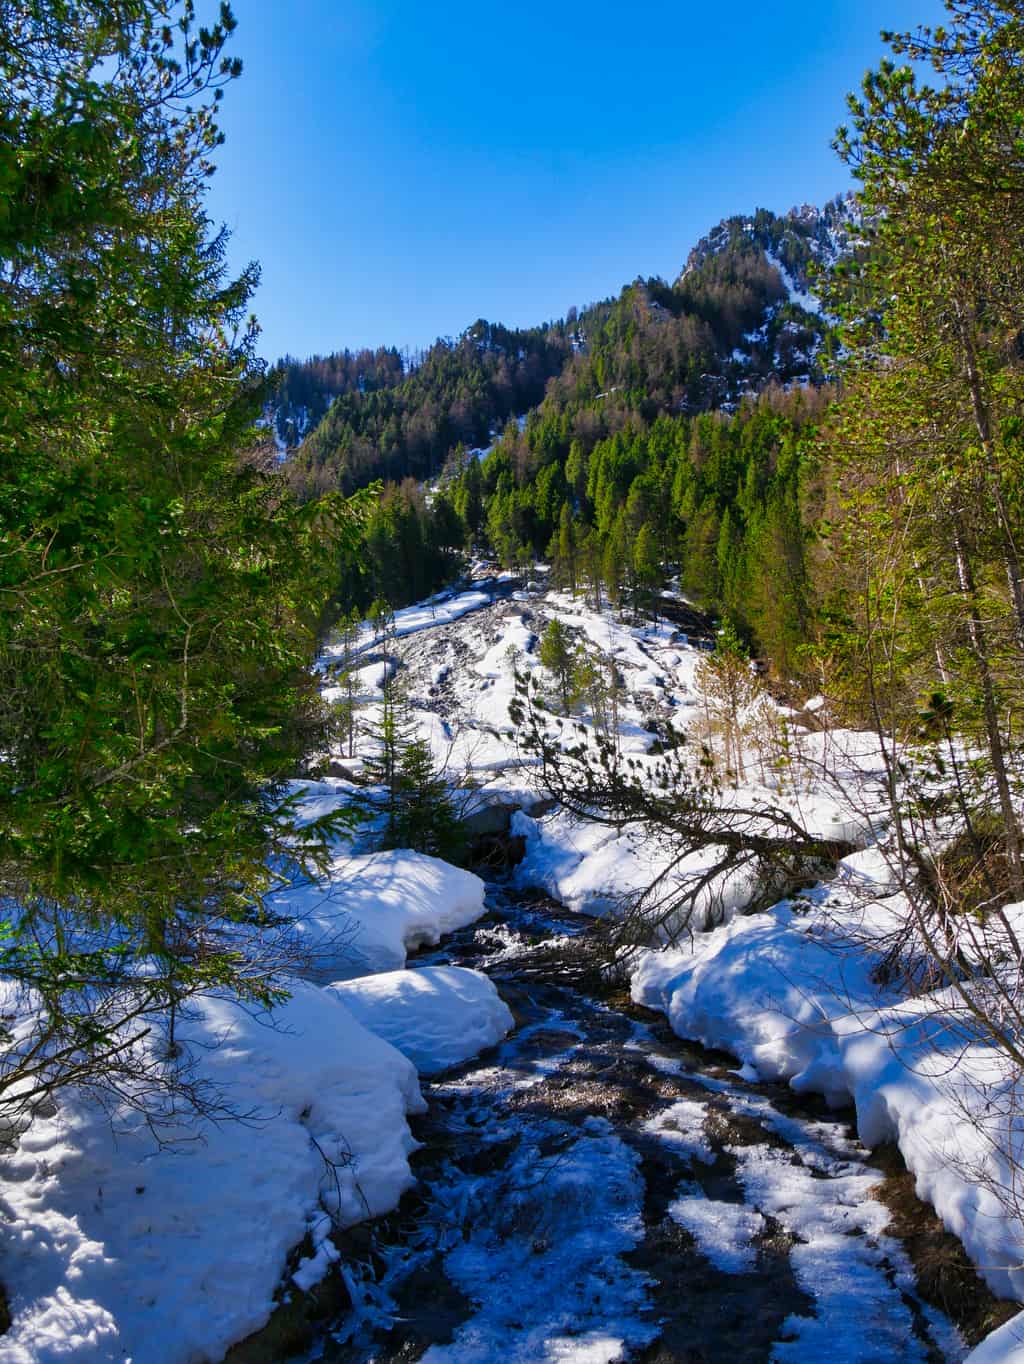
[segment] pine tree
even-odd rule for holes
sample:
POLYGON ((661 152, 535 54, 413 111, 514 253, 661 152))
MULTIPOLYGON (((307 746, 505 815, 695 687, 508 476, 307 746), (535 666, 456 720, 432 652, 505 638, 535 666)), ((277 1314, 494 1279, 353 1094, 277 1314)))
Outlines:
POLYGON ((464 845, 457 814, 444 776, 436 770, 428 741, 417 735, 415 722, 400 680, 393 674, 384 680, 379 718, 368 733, 373 747, 364 762, 364 774, 368 784, 381 792, 382 800, 373 795, 368 805, 369 814, 384 814, 383 848, 405 848, 455 859, 464 845))
POLYGON ((563 710, 567 713, 571 708, 575 693, 576 658, 568 631, 556 618, 549 623, 542 637, 539 652, 541 664, 554 676, 558 694, 563 710))
MULTIPOLYGON (((1024 276, 1024 219, 1018 158, 1010 150, 1004 130, 1018 119, 1024 85, 1020 55, 1024 26, 1015 5, 980 2, 955 6, 949 28, 893 37, 894 51, 931 61, 944 80, 932 88, 911 67, 885 63, 865 80, 862 96, 851 100, 854 131, 840 130, 837 146, 862 178, 874 249, 857 268, 845 272, 836 290, 858 361, 833 439, 850 505, 847 528, 857 535, 867 524, 879 540, 902 547, 899 557, 864 565, 862 606, 871 615, 872 644, 900 662, 885 671, 906 689, 896 706, 908 717, 916 670, 932 659, 951 682, 961 723, 986 747, 1015 894, 1024 898, 1024 846, 1015 809, 1007 738, 1020 705, 1019 679, 1024 658, 1024 590, 1018 496, 1024 463, 1016 416, 1024 396, 1019 366, 1007 351, 1005 337, 1020 333, 1024 276), (943 642, 936 639, 921 600, 941 595, 947 605, 943 642), (894 623, 894 638, 886 646, 879 633, 884 619, 894 623)), ((857 561, 860 550, 850 536, 848 554, 857 561)), ((887 727, 895 716, 877 715, 887 727)))
POLYGON ((408 848, 458 863, 465 847, 465 840, 448 784, 443 775, 437 771, 429 744, 425 739, 417 738, 406 744, 401 752, 397 776, 397 806, 394 818, 389 824, 384 846, 408 848))
POLYGON ((563 501, 560 511, 556 561, 559 575, 563 583, 568 586, 573 596, 576 596, 578 551, 576 531, 570 505, 563 501))

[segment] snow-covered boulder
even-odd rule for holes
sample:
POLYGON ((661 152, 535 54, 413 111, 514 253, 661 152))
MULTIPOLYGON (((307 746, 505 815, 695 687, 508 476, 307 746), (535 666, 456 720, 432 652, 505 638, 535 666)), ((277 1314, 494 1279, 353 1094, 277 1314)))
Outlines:
POLYGON ((514 1019, 489 978, 478 971, 448 966, 440 966, 391 972, 327 986, 363 1025, 406 1055, 421 1074, 434 1074, 471 1057, 500 1041, 513 1026, 514 1019))
POLYGON ((303 975, 319 984, 402 968, 408 952, 437 943, 443 935, 476 921, 484 911, 484 885, 479 877, 430 856, 405 850, 362 855, 340 854, 331 864, 328 884, 292 887, 269 898, 271 910, 292 919, 303 975))
POLYGON ((151 1364, 187 1364, 219 1358, 230 1345, 266 1323, 288 1254, 309 1232, 326 1269, 331 1212, 343 1225, 391 1209, 413 1181, 407 1157, 415 1147, 405 1116, 424 1107, 411 1061, 360 1023, 335 994, 295 981, 291 999, 270 1019, 218 998, 200 1000, 183 1028, 199 1080, 217 1085, 224 1101, 247 1121, 182 1123, 177 1144, 159 1148, 137 1113, 128 1108, 110 1114, 74 1090, 64 1091, 55 1116, 38 1119, 0 1164, 3 1200, 0 1276, 9 1298, 14 1323, 0 1341, 2 1364, 106 1364, 130 1359, 151 1364))

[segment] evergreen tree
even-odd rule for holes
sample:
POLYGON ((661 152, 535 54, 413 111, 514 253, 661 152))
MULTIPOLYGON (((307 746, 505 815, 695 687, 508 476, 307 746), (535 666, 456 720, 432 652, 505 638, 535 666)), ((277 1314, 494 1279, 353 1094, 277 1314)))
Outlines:
POLYGON ((337 502, 298 511, 255 453, 253 421, 261 405, 261 373, 244 313, 257 273, 227 277, 224 235, 210 236, 202 195, 218 133, 213 108, 221 86, 240 69, 222 50, 235 21, 226 5, 213 26, 198 26, 189 4, 37 1, 4 5, 0 41, 0 585, 0 894, 19 911, 8 919, 0 966, 35 991, 39 1033, 0 1066, 0 1094, 28 1107, 69 1074, 94 1079, 128 1064, 135 1038, 169 1017, 192 991, 217 986, 266 1003, 280 992, 272 966, 246 958, 279 868, 325 865, 324 825, 290 836, 285 782, 327 735, 311 661, 332 560, 355 539, 337 502))
POLYGON ((475 542, 480 533, 484 515, 482 484, 483 483, 479 460, 473 458, 467 465, 461 484, 460 500, 455 504, 465 524, 471 542, 475 542))
POLYGON ((558 694, 563 710, 568 713, 574 700, 576 675, 576 657, 568 631, 556 618, 549 623, 542 637, 539 652, 541 664, 554 676, 558 694))
POLYGON ((384 846, 408 848, 455 862, 459 862, 465 847, 465 841, 454 802, 443 774, 437 771, 429 744, 425 739, 417 738, 406 744, 402 749, 397 772, 397 799, 394 817, 389 823, 384 846))
POLYGON ((575 596, 577 585, 577 568, 578 550, 576 532, 570 505, 563 501, 559 518, 556 554, 556 564, 561 581, 570 588, 571 593, 575 596))
POLYGON ((436 770, 429 744, 416 734, 416 725, 399 679, 390 674, 383 683, 380 716, 368 734, 374 746, 364 762, 364 774, 369 784, 382 792, 382 805, 374 796, 369 803, 369 812, 378 814, 383 810, 385 820, 381 845, 386 848, 405 848, 455 859, 462 850, 463 841, 456 810, 443 775, 436 770))
MULTIPOLYGON (((933 88, 909 66, 887 62, 866 78, 862 96, 851 100, 853 131, 841 130, 837 145, 862 178, 874 249, 838 281, 837 304, 844 310, 857 364, 832 440, 848 495, 847 550, 865 571, 850 578, 863 586, 857 651, 888 655, 886 714, 879 714, 879 695, 872 697, 877 717, 885 726, 907 722, 918 675, 934 663, 949 681, 963 728, 986 748, 1015 895, 1024 897, 1024 848, 1015 807, 1007 734, 1015 730, 1024 647, 1024 594, 1019 547, 1022 539, 1018 494, 1024 466, 1016 421, 1024 393, 1020 370, 1004 339, 1021 333, 1024 235, 1019 158, 1009 148, 1005 129, 1018 121, 1024 84, 1021 53, 1024 28, 1016 5, 979 1, 952 6, 950 27, 893 37, 895 51, 931 61, 944 79, 933 88), (900 546, 900 553, 864 562, 855 538, 868 528, 877 542, 900 546), (944 640, 937 639, 927 611, 928 597, 945 601, 944 640)), ((847 655, 848 676, 866 675, 847 655)))
POLYGON ((633 562, 638 588, 648 609, 656 619, 657 590, 662 582, 664 572, 654 531, 646 521, 640 528, 633 549, 633 562))

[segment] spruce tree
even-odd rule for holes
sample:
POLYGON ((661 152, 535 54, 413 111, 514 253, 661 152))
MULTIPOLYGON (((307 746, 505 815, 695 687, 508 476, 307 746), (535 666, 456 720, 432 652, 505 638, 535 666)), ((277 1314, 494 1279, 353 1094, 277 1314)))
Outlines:
POLYGON ((364 778, 381 793, 370 798, 366 812, 385 816, 380 843, 385 848, 406 848, 446 858, 457 858, 464 844, 456 809, 443 774, 437 771, 428 741, 417 735, 415 721, 400 679, 395 674, 384 678, 379 719, 368 731, 373 746, 364 763, 364 778))
POLYGON ((559 699, 565 713, 570 710, 575 695, 576 657, 568 631, 556 618, 549 623, 542 637, 539 652, 541 664, 554 676, 559 699))
POLYGON ((578 553, 577 536, 571 509, 567 502, 563 502, 561 506, 557 539, 557 564, 560 578, 575 597, 577 586, 577 571, 578 553))
POLYGON ((647 522, 640 527, 633 549, 633 563, 639 592, 642 596, 643 603, 656 619, 657 590, 663 578, 663 568, 655 534, 652 528, 647 522))
POLYGON ((96 1079, 132 1054, 130 1037, 167 1018, 192 991, 215 986, 266 1003, 279 996, 274 969, 247 957, 265 917, 264 897, 289 867, 315 873, 327 858, 325 824, 291 832, 286 783, 328 732, 311 663, 317 625, 339 550, 355 538, 336 499, 298 511, 259 454, 253 424, 262 400, 261 369, 244 315, 257 272, 228 277, 225 236, 210 233, 202 193, 220 137, 213 112, 220 88, 240 67, 222 52, 235 22, 227 5, 214 26, 198 26, 189 4, 11 0, 0 27, 0 604, 0 891, 11 912, 0 952, 3 972, 33 988, 39 1033, 0 1067, 0 1093, 28 1105, 69 1074, 96 1079))

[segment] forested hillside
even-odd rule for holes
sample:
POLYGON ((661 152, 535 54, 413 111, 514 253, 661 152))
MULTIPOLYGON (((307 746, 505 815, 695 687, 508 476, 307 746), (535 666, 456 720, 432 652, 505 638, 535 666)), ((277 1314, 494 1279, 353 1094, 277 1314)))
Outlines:
POLYGON ((338 487, 346 492, 376 479, 398 484, 374 518, 362 574, 348 575, 338 594, 367 602, 381 595, 398 606, 440 585, 456 565, 458 547, 476 545, 510 564, 551 554, 570 578, 597 581, 613 597, 660 581, 685 559, 684 584, 704 605, 735 612, 738 624, 788 672, 796 667, 794 643, 806 626, 806 592, 797 449, 812 417, 819 413, 832 332, 814 292, 832 265, 849 254, 858 216, 851 199, 837 199, 821 210, 805 206, 781 217, 765 210, 725 220, 694 247, 675 282, 638 278, 615 299, 570 312, 561 323, 517 333, 479 321, 455 342, 440 342, 408 367, 396 351, 364 352, 278 365, 274 417, 282 443, 310 430, 286 464, 290 483, 304 499, 338 487), (765 555, 783 553, 787 569, 769 601, 746 591, 765 555), (440 474, 441 492, 426 500, 416 486, 440 474), (467 450, 492 445, 482 465, 467 450))
MULTIPOLYGON (((322 419, 287 464, 290 483, 303 499, 336 489, 350 492, 376 480, 426 479, 437 473, 455 445, 486 445, 491 430, 511 415, 526 411, 542 399, 548 378, 560 371, 571 346, 563 323, 517 331, 479 320, 456 340, 439 340, 418 361, 407 364, 394 352, 380 352, 367 372, 346 361, 339 366, 346 379, 322 419)), ((330 361, 307 366, 312 381, 323 371, 334 373, 330 361)), ((283 371, 287 391, 295 388, 294 365, 283 371)), ((317 391, 323 396, 331 390, 323 384, 317 391)))
POLYGON ((287 355, 274 365, 269 375, 272 397, 266 408, 265 419, 272 427, 280 450, 293 449, 319 424, 334 398, 350 392, 364 393, 399 384, 406 377, 407 361, 396 348, 380 348, 374 350, 342 351, 301 361, 287 355))

